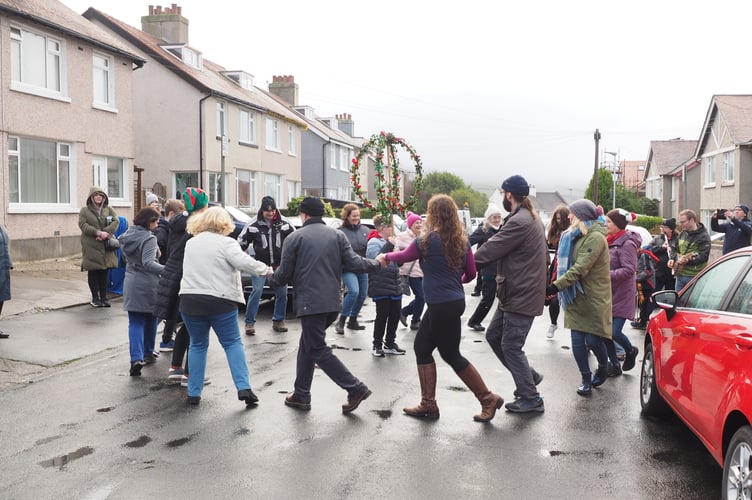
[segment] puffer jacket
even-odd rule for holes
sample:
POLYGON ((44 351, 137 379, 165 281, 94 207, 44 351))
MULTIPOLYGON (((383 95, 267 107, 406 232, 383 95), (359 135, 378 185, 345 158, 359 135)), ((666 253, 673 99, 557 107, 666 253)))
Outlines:
MULTIPOLYGON (((369 272, 368 283, 368 296, 373 297, 384 297, 401 296, 399 268, 395 262, 389 262, 385 268, 369 272)), ((377 231, 373 230, 369 235, 366 256, 371 259, 375 259, 380 253, 391 253, 394 249, 394 245, 381 237, 377 231)))
POLYGON ((638 252, 642 240, 639 235, 631 231, 627 231, 609 245, 610 271, 612 298, 612 317, 621 318, 631 319, 635 317, 636 277, 638 252))
POLYGON ((362 257, 354 252, 344 233, 327 226, 320 217, 311 217, 304 223, 303 227, 297 230, 287 238, 283 247, 281 264, 267 283, 272 287, 293 283, 295 288, 294 300, 297 317, 318 314, 341 311, 341 280, 343 272, 366 273, 380 268, 380 264, 376 261, 362 257))
POLYGON ((81 267, 84 271, 104 270, 118 267, 118 258, 116 250, 105 250, 104 242, 96 239, 98 231, 104 231, 113 236, 119 224, 118 214, 108 204, 108 197, 102 188, 95 186, 90 189, 85 206, 80 209, 78 223, 81 233, 82 260, 81 267), (95 206, 92 198, 95 193, 104 193, 104 199, 101 206, 95 206))
POLYGON ((612 304, 610 274, 610 259, 606 237, 606 230, 603 225, 596 223, 591 226, 586 234, 582 235, 573 242, 572 257, 572 264, 565 273, 553 282, 560 291, 579 282, 583 289, 583 293, 578 293, 573 303, 566 306, 564 321, 565 328, 593 334, 610 339, 612 335, 612 304))
POLYGON ((122 250, 127 262, 123 291, 124 300, 123 304, 124 310, 131 312, 153 313, 155 307, 159 278, 164 266, 158 262, 158 248, 156 236, 149 230, 141 226, 133 225, 119 238, 122 250))
MULTIPOLYGON (((414 278, 423 278, 423 272, 418 260, 413 261, 400 265, 400 275, 408 276, 414 278)), ((408 230, 399 233, 396 238, 396 248, 400 251, 406 249, 416 238, 415 234, 412 231, 408 230)))
POLYGON ((274 268, 278 266, 281 259, 281 254, 284 241, 295 229, 294 225, 287 219, 280 214, 279 210, 275 210, 275 214, 274 219, 270 222, 264 219, 262 210, 259 210, 256 218, 249 222, 237 238, 243 251, 252 246, 254 258, 274 268))
POLYGON ((179 298, 178 294, 183 273, 183 261, 186 242, 193 236, 185 231, 189 215, 187 211, 173 215, 169 222, 170 226, 166 251, 167 255, 167 261, 159 279, 158 290, 154 314, 160 319, 179 319, 179 298))
POLYGON ((344 224, 338 228, 346 237, 355 253, 365 258, 367 246, 367 240, 370 229, 366 226, 360 224, 356 226, 349 226, 344 224))
POLYGON ((544 305, 547 279, 547 264, 548 254, 543 225, 540 220, 534 217, 528 209, 520 207, 508 215, 498 232, 485 242, 475 253, 476 264, 487 271, 495 268, 497 285, 498 309, 527 316, 537 316, 542 314, 544 305))

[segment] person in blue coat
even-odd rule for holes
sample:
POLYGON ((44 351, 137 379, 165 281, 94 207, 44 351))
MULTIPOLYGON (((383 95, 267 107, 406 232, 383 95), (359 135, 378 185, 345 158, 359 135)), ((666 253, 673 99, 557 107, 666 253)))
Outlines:
POLYGON ((711 229, 716 232, 725 233, 723 245, 722 254, 724 255, 730 252, 750 245, 750 238, 752 235, 752 221, 748 219, 749 206, 741 204, 735 207, 733 211, 720 209, 714 212, 711 218, 711 229), (723 218, 728 222, 718 223, 719 212, 723 212, 723 218))
MULTIPOLYGON (((0 225, 0 312, 1 314, 4 302, 10 300, 11 296, 10 271, 13 267, 13 265, 9 249, 9 237, 4 227, 0 225)), ((8 339, 10 335, 0 330, 0 339, 8 339)))

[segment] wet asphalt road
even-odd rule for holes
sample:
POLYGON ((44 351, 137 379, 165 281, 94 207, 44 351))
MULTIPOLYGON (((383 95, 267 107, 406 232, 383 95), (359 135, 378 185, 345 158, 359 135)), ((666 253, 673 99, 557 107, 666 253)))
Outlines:
MULTIPOLYGON (((539 388, 547 406, 544 414, 516 415, 501 411, 489 425, 472 421, 480 406, 449 367, 437 357, 439 421, 423 421, 404 416, 401 408, 418 403, 420 393, 411 345, 413 333, 399 326, 398 342, 409 349, 407 355, 373 358, 369 352, 374 305, 363 307, 367 331, 338 336, 331 327, 328 339, 344 363, 373 390, 373 395, 348 417, 340 413, 346 394, 318 370, 314 377, 312 411, 302 412, 283 406, 283 397, 292 387, 300 322, 288 318, 289 333, 271 333, 271 307, 262 307, 256 337, 245 337, 253 385, 261 404, 249 410, 237 399, 223 352, 213 337, 207 373, 212 379, 198 408, 185 406, 185 389, 166 382, 170 354, 144 369, 142 378, 128 377, 127 318, 118 303, 111 310, 96 310, 85 306, 8 320, 14 330, 54 328, 72 341, 48 354, 53 360, 84 342, 106 345, 100 352, 51 371, 32 384, 0 392, 0 497, 10 499, 59 499, 316 498, 339 499, 384 498, 458 498, 703 499, 720 497, 721 470, 696 438, 678 419, 650 420, 639 417, 639 367, 595 390, 589 399, 574 394, 579 376, 569 348, 568 331, 560 329, 553 341, 546 340, 547 312, 536 320, 526 348, 531 363, 546 376, 539 388)), ((491 389, 512 400, 511 377, 491 353, 482 334, 464 329, 461 347, 464 355, 475 364, 491 389)), ((626 329, 634 344, 642 346, 642 332, 626 329)), ((477 300, 468 295, 468 318, 477 300)), ((30 333, 29 348, 46 349, 33 341, 30 333)))

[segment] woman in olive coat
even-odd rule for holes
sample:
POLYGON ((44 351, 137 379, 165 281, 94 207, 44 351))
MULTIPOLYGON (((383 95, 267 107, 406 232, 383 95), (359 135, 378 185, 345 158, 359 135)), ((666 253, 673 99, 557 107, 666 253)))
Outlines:
POLYGON ((116 249, 109 250, 105 249, 105 241, 112 237, 119 224, 118 214, 108 205, 108 196, 101 187, 94 186, 90 190, 85 206, 79 211, 79 227, 81 231, 82 261, 82 271, 88 271, 88 282, 92 297, 91 307, 110 307, 107 297, 108 279, 108 269, 116 268, 118 264, 116 249))
MULTIPOLYGON (((1 313, 4 302, 11 299, 10 270, 14 267, 11 259, 9 247, 9 237, 4 227, 0 225, 0 311, 1 313)), ((9 338, 9 334, 0 331, 0 339, 4 339, 9 338)))

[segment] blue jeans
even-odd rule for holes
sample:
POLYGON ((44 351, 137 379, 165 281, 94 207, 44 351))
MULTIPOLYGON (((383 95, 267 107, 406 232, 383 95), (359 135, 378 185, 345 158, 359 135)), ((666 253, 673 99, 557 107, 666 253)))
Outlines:
POLYGON ((695 277, 693 276, 677 276, 675 282, 675 291, 679 292, 680 291, 695 277))
POLYGON ((571 330, 571 335, 572 351, 580 372, 584 375, 591 373, 588 357, 588 347, 592 350, 598 362, 599 366, 607 367, 608 361, 608 357, 603 337, 597 335, 575 330, 571 330))
MULTIPOLYGON (((249 296, 246 309, 245 324, 255 324, 258 310, 263 290, 266 280, 266 276, 252 276, 252 286, 253 290, 249 296)), ((283 321, 285 317, 287 305, 287 285, 272 288, 275 295, 274 306, 273 321, 283 321)))
POLYGON ((181 313, 184 322, 188 330, 190 338, 188 366, 189 376, 187 391, 187 396, 200 396, 204 385, 205 371, 210 329, 214 329, 218 339, 225 352, 234 383, 237 390, 250 389, 249 373, 244 348, 240 334, 236 310, 226 313, 202 316, 195 316, 181 313))
POLYGON ((423 277, 409 277, 409 284, 415 298, 400 311, 403 316, 412 316, 411 324, 415 324, 419 322, 421 318, 425 304, 423 285, 423 277))
POLYGON ((632 344, 628 338, 623 332, 622 330, 626 320, 625 318, 612 317, 612 340, 605 339, 606 346, 609 360, 613 365, 618 365, 619 361, 617 357, 617 351, 615 343, 618 343, 623 349, 625 353, 631 353, 633 348, 632 344))
POLYGON ((341 314, 343 316, 356 319, 360 311, 367 296, 368 290, 368 273, 358 274, 348 272, 344 272, 342 277, 346 290, 346 294, 343 303, 341 314))
POLYGON ((128 330, 129 336, 130 358, 131 362, 144 359, 145 353, 154 353, 158 319, 150 313, 136 312, 128 311, 128 317, 129 321, 128 330))

